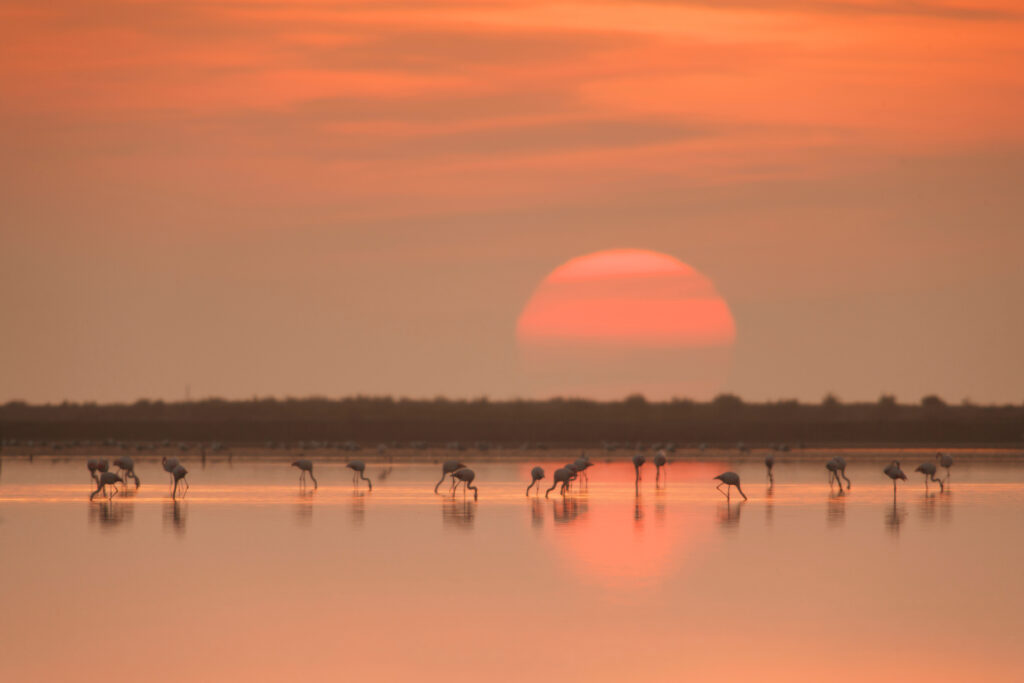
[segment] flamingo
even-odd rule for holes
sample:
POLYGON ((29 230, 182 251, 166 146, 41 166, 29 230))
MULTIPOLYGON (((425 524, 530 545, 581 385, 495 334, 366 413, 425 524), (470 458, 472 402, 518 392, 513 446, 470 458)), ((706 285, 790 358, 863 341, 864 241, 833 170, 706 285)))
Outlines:
POLYGON ((185 490, 182 495, 189 489, 189 484, 185 478, 188 473, 187 469, 183 465, 179 464, 171 472, 174 482, 174 486, 172 492, 172 500, 176 498, 176 492, 178 488, 179 481, 183 482, 185 486, 185 490))
MULTIPOLYGON (((465 465, 458 461, 445 461, 442 466, 442 477, 435 486, 434 493, 436 494, 439 487, 444 480, 446 476, 455 474, 454 472, 465 467, 465 465)), ((453 475, 453 487, 454 489, 455 480, 453 475)))
POLYGON ((667 457, 664 450, 660 450, 655 456, 653 460, 656 467, 656 486, 660 480, 660 471, 662 467, 666 466, 667 462, 667 457))
POLYGON ((721 486, 726 484, 727 488, 725 494, 728 501, 730 497, 729 494, 731 490, 729 487, 735 486, 746 502, 747 498, 740 487, 740 479, 738 474, 734 472, 728 471, 719 475, 714 478, 719 480, 722 482, 715 488, 721 492, 721 486))
POLYGON ((585 483, 589 484, 589 476, 585 470, 589 469, 593 464, 585 454, 581 454, 581 457, 576 460, 573 464, 577 470, 577 472, 582 474, 585 483))
POLYGON ((907 478, 901 469, 898 461, 894 460, 890 465, 886 467, 883 471, 886 475, 892 479, 894 490, 894 502, 896 497, 896 491, 897 487, 896 483, 898 479, 906 480, 907 478))
POLYGON ((571 488, 571 482, 577 479, 580 470, 575 463, 567 463, 563 468, 570 471, 571 475, 567 486, 571 488))
POLYGON ((134 463, 132 457, 125 455, 123 455, 114 460, 114 464, 120 471, 123 477, 129 477, 133 479, 135 483, 135 488, 138 489, 140 485, 140 481, 134 470, 134 463))
POLYGON ((453 476, 456 480, 456 490, 460 482, 464 484, 464 496, 465 494, 465 489, 474 490, 474 501, 478 500, 478 489, 472 483, 475 477, 475 472, 471 469, 464 467, 453 472, 453 476))
POLYGON ((108 494, 108 498, 112 498, 117 492, 116 483, 123 483, 124 481, 122 477, 114 472, 102 471, 97 478, 97 488, 90 496, 90 501, 92 501, 97 493, 99 493, 107 486, 112 487, 112 492, 108 494))
POLYGON ((841 489, 842 483, 840 476, 846 480, 848 491, 851 486, 851 482, 845 474, 846 462, 842 456, 834 456, 826 465, 826 469, 830 470, 830 488, 833 477, 841 489))
POLYGON ((641 477, 640 470, 641 466, 646 463, 645 457, 641 453, 637 453, 633 456, 632 461, 634 465, 636 476, 635 481, 635 485, 637 493, 638 493, 639 482, 641 477))
POLYGON ((564 497, 566 488, 573 472, 566 468, 558 468, 553 475, 553 484, 545 493, 545 498, 548 498, 548 494, 557 486, 561 483, 560 493, 564 497))
MULTIPOLYGON (((532 480, 530 484, 526 490, 526 496, 528 496, 530 490, 537 482, 541 480, 545 477, 545 473, 542 467, 537 466, 531 469, 531 476, 532 480)), ((539 491, 539 484, 536 490, 539 491)))
POLYGON ((300 477, 300 481, 304 486, 306 474, 308 473, 314 484, 314 489, 318 488, 318 483, 313 473, 313 464, 311 460, 307 459, 301 459, 293 462, 290 466, 297 467, 301 472, 300 477))
POLYGON ((358 480, 361 479, 367 481, 368 485, 368 490, 372 490, 372 483, 369 478, 365 477, 365 462, 358 460, 352 461, 346 464, 346 467, 353 470, 353 483, 358 486, 358 480))
POLYGON ((87 462, 87 466, 94 481, 98 481, 98 476, 96 472, 103 473, 108 471, 108 464, 107 460, 93 459, 89 459, 87 462))
POLYGON ((773 473, 773 468, 775 463, 775 459, 774 454, 770 453, 766 455, 764 462, 767 470, 767 474, 770 484, 774 484, 773 473))
POLYGON ((175 468, 179 466, 179 462, 177 458, 168 458, 165 456, 163 456, 161 462, 164 470, 171 475, 171 483, 174 484, 173 473, 175 468))
POLYGON ((935 477, 937 469, 936 464, 931 462, 926 462, 918 466, 915 471, 924 474, 926 487, 926 492, 928 489, 928 484, 929 480, 937 482, 940 484, 940 492, 945 490, 943 481, 935 477))
POLYGON ((936 459, 942 467, 946 469, 947 473, 945 480, 948 482, 950 474, 950 468, 953 464, 953 458, 950 454, 940 452, 936 454, 936 459))

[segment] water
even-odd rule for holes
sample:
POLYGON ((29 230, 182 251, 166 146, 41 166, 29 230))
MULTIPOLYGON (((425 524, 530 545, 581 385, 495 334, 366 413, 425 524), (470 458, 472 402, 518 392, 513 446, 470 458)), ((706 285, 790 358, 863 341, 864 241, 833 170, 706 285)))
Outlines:
POLYGON ((524 497, 530 467, 541 463, 549 473, 576 454, 546 452, 524 459, 488 462, 460 453, 476 471, 481 500, 432 494, 441 468, 432 462, 368 463, 374 491, 355 490, 341 460, 317 460, 318 491, 299 492, 297 471, 285 461, 184 457, 192 487, 183 501, 168 500, 168 478, 156 460, 136 460, 143 487, 129 497, 89 503, 90 481, 82 458, 4 457, 0 481, 0 680, 336 680, 356 676, 363 680, 736 680, 1023 680, 1024 656, 1017 645, 1024 628, 1024 464, 1015 453, 956 459, 948 492, 928 491, 912 469, 933 452, 900 453, 907 476, 894 505, 891 483, 880 473, 888 452, 846 452, 853 488, 844 496, 830 494, 823 464, 833 453, 779 455, 774 489, 768 490, 759 457, 737 460, 675 457, 659 490, 649 463, 637 498, 628 462, 597 463, 587 492, 565 498, 524 497), (710 478, 728 468, 740 472, 749 501, 724 502, 710 478))

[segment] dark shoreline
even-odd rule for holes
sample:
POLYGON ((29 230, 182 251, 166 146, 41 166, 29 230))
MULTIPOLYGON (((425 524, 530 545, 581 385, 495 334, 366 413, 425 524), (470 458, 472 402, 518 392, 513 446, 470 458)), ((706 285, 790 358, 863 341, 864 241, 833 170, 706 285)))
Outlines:
POLYGON ((372 398, 227 401, 215 399, 189 402, 140 401, 133 404, 87 404, 31 405, 13 401, 0 407, 0 436, 5 441, 161 441, 264 445, 316 441, 338 449, 346 446, 404 448, 457 447, 481 450, 490 448, 599 447, 608 442, 620 449, 634 449, 637 443, 736 448, 741 443, 752 448, 843 445, 888 447, 931 446, 1020 447, 1024 442, 1024 406, 947 405, 932 397, 917 405, 898 404, 886 396, 877 403, 843 404, 831 399, 816 405, 795 402, 747 403, 729 395, 704 403, 687 401, 649 402, 638 396, 614 403, 559 398, 550 401, 426 400, 372 398))

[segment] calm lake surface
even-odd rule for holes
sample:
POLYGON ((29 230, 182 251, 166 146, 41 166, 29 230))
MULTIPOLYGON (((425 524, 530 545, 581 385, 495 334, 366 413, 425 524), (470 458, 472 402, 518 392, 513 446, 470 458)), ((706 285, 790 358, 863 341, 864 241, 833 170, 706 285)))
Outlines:
POLYGON ((775 485, 769 490, 760 454, 745 458, 674 455, 660 490, 649 462, 636 497, 631 463, 593 452, 589 488, 566 497, 524 496, 530 468, 539 463, 550 474, 579 453, 547 451, 504 461, 463 452, 456 456, 475 470, 481 499, 433 495, 444 451, 388 464, 366 458, 374 490, 354 489, 343 459, 313 457, 320 488, 301 492, 290 457, 210 459, 184 454, 192 489, 175 503, 158 459, 135 457, 142 487, 128 496, 89 503, 92 485, 83 457, 6 455, 0 472, 0 681, 425 680, 478 681, 567 680, 614 681, 740 680, 1024 680, 1024 461, 1019 453, 955 454, 948 491, 933 483, 927 494, 916 464, 934 459, 934 451, 847 451, 776 454, 775 485), (842 452, 853 488, 843 496, 830 493, 823 462, 842 452), (711 478, 728 469, 740 473, 749 501, 724 501, 711 478), (881 468, 897 456, 910 480, 900 484, 897 500, 881 468))

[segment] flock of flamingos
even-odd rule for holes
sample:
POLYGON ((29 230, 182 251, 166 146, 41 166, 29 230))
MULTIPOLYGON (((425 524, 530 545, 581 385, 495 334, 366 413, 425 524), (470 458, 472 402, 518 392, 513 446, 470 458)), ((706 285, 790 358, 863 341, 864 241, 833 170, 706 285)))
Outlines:
MULTIPOLYGON (((133 459, 128 456, 121 456, 113 461, 118 472, 110 471, 108 460, 88 459, 87 466, 97 488, 90 494, 90 501, 99 493, 111 498, 118 492, 117 485, 133 480, 137 489, 140 485, 133 459)), ((594 465, 584 453, 579 458, 554 471, 552 486, 545 491, 545 498, 557 487, 563 497, 577 479, 588 481, 587 470, 594 465)), ((460 462, 452 460, 442 463, 442 477, 434 487, 435 493, 447 477, 451 477, 451 493, 453 497, 461 484, 465 495, 468 490, 473 490, 474 500, 478 500, 478 488, 474 486, 475 472, 460 462)), ((943 491, 954 459, 948 453, 937 453, 934 462, 921 463, 914 471, 924 474, 926 490, 929 481, 937 482, 943 491), (938 465, 946 469, 946 479, 937 478, 938 465)), ((183 485, 182 496, 188 491, 187 470, 177 459, 164 456, 161 462, 163 468, 170 476, 172 499, 177 497, 179 485, 183 485)), ((837 484, 842 489, 844 479, 848 491, 852 483, 846 475, 846 459, 836 455, 824 465, 829 474, 829 485, 837 484)), ((739 474, 728 471, 713 478, 721 482, 715 488, 730 500, 731 487, 735 487, 743 499, 748 500, 741 487, 739 474)), ((305 486, 307 474, 315 487, 319 484, 313 473, 313 462, 308 459, 299 459, 290 464, 300 470, 300 485, 305 486)), ((365 461, 353 460, 345 465, 353 471, 353 484, 358 486, 360 481, 366 481, 370 491, 373 483, 365 474, 365 461)), ((908 479, 895 459, 882 472, 892 480, 895 501, 897 480, 908 479)), ((531 469, 531 481, 526 490, 527 497, 536 484, 538 493, 541 487, 539 483, 546 475, 542 467, 536 466, 531 469)), ((665 451, 660 451, 652 458, 656 469, 656 482, 660 482, 662 468, 669 463, 665 451)), ((641 477, 641 468, 646 462, 646 458, 638 452, 632 459, 636 475, 635 484, 638 493, 641 477)), ((775 455, 769 454, 764 460, 770 484, 774 482, 773 468, 775 463, 775 455)))

